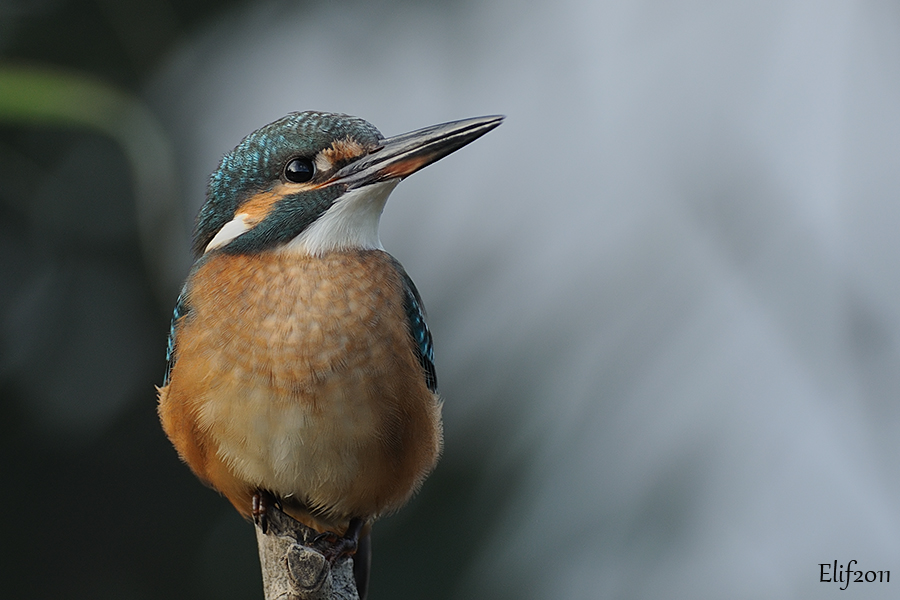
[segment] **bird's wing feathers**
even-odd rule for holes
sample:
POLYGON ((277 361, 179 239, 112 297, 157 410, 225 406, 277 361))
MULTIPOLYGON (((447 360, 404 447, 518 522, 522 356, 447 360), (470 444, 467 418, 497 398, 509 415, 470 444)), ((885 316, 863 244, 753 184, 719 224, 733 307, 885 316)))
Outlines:
POLYGON ((176 343, 176 327, 179 320, 188 314, 189 308, 186 302, 186 294, 187 288, 185 287, 178 296, 174 310, 167 342, 166 361, 167 361, 163 384, 163 388, 168 385, 173 367, 176 359, 175 355, 176 343))
POLYGON ((404 296, 404 306, 410 330, 415 346, 416 355, 424 371, 427 387, 432 392, 437 392, 437 380, 435 367, 432 335, 426 323, 423 304, 416 286, 400 264, 395 261, 395 265, 402 277, 404 296))

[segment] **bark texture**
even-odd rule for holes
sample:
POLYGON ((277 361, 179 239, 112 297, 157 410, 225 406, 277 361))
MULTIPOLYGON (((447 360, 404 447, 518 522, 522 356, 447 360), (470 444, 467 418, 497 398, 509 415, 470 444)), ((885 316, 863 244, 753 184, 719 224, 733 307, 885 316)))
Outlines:
POLYGON ((264 534, 257 525, 256 532, 266 600, 359 600, 353 573, 353 563, 350 557, 339 558, 332 566, 323 555, 307 545, 318 533, 293 519, 274 506, 269 506, 267 515, 269 523, 268 532, 264 534))

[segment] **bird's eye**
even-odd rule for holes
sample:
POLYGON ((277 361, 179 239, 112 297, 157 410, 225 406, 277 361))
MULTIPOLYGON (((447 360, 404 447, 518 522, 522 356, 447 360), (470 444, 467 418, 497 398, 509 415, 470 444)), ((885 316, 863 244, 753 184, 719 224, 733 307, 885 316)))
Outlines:
POLYGON ((284 177, 289 181, 295 183, 302 183, 310 181, 315 173, 315 168, 314 164, 310 159, 303 157, 298 157, 290 160, 285 167, 284 172, 284 177))

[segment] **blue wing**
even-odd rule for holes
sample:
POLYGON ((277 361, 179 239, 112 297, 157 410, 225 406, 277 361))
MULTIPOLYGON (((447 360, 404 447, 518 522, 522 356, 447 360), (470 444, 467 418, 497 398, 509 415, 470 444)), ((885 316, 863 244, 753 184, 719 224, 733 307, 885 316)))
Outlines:
POLYGON ((432 335, 425 321, 424 309, 420 295, 413 282, 399 263, 395 263, 403 279, 404 295, 404 308, 406 313, 408 324, 415 346, 417 357, 423 369, 428 389, 433 392, 437 392, 437 380, 434 362, 434 356, 432 335))
POLYGON ((176 334, 176 327, 178 322, 182 317, 186 316, 189 311, 185 298, 186 294, 186 287, 182 289, 177 299, 170 327, 167 343, 166 357, 167 363, 164 377, 163 388, 169 383, 171 372, 175 362, 176 334))

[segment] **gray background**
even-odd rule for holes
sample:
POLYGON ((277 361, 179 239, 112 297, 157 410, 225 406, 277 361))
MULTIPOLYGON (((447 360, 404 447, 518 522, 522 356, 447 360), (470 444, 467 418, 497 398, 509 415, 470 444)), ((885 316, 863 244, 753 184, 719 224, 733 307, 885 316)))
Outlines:
POLYGON ((891 2, 418 2, 272 3, 197 4, 195 11, 150 2, 134 19, 100 2, 97 30, 113 40, 78 60, 34 46, 35 22, 61 18, 75 3, 7 6, 7 55, 99 74, 137 97, 164 133, 174 193, 161 205, 175 226, 147 231, 128 175, 130 158, 105 136, 49 127, 4 126, 3 133, 3 335, 0 367, 11 476, 4 477, 10 575, 2 579, 21 595, 91 597, 261 597, 251 529, 180 465, 155 423, 153 384, 160 384, 168 313, 186 268, 187 233, 218 159, 250 131, 293 110, 318 109, 361 115, 389 135, 456 118, 503 113, 508 121, 481 140, 400 184, 382 217, 382 243, 408 268, 429 310, 445 414, 446 448, 442 464, 410 507, 376 526, 373 598, 895 598, 900 585, 897 441, 900 342, 900 204, 900 6, 891 2), (892 570, 891 584, 820 584, 819 564, 854 559, 865 570, 892 570), (49 539, 76 557, 45 575, 49 539), (36 540, 29 507, 52 514, 36 540))

